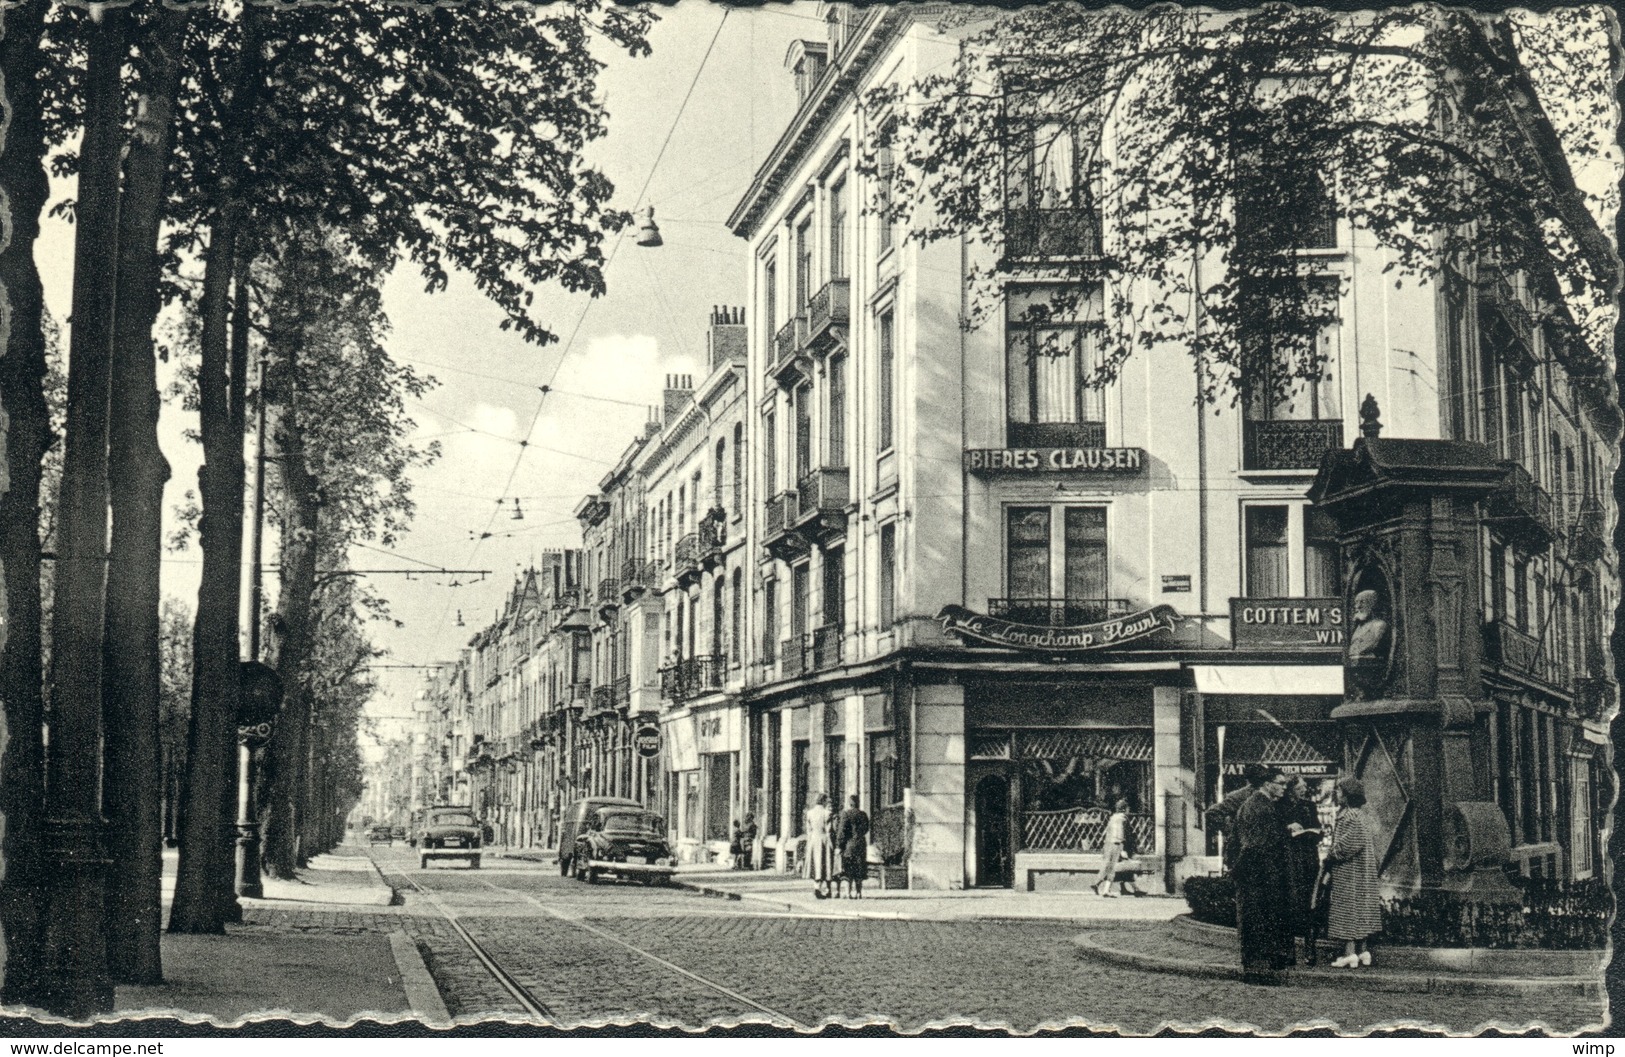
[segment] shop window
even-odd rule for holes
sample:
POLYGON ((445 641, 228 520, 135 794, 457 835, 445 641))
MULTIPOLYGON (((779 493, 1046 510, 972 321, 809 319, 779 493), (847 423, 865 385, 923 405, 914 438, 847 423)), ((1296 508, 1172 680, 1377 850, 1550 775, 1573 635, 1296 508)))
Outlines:
POLYGON ((868 735, 867 742, 869 786, 869 812, 872 818, 878 815, 881 810, 902 801, 901 770, 899 766, 896 735, 891 732, 876 732, 868 735))
MULTIPOLYGON (((1128 800, 1131 823, 1138 827, 1137 837, 1149 838, 1148 821, 1152 808, 1152 760, 1150 731, 1140 730, 1091 730, 1065 729, 1013 731, 1015 754, 1021 774, 1021 846, 1029 849, 1092 850, 1100 848, 1106 820, 1118 799, 1128 800)), ((1149 849, 1152 842, 1147 838, 1142 844, 1149 849)))
POLYGON ((1288 558, 1288 506, 1254 506, 1244 508, 1246 543, 1246 597, 1261 598, 1290 597, 1288 558))
POLYGON ((881 526, 879 544, 879 626, 882 631, 889 630, 895 622, 896 594, 896 527, 894 523, 881 526))
POLYGON ((1013 288, 1006 298, 1006 377, 1008 440, 1011 446, 1063 446, 1096 447, 1104 445, 1105 393, 1096 378, 1100 365, 1098 331, 1102 314, 1099 289, 1076 291, 1045 287, 1013 288))
POLYGON ((729 839, 732 768, 732 754, 717 753, 701 756, 705 766, 706 792, 705 840, 712 841, 729 839))

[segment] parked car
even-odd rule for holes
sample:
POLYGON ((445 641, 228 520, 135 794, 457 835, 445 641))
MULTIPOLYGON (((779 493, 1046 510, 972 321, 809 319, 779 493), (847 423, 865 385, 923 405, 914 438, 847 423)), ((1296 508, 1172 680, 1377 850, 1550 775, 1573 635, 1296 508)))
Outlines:
POLYGON ((391 840, 407 840, 407 829, 403 826, 395 826, 391 828, 391 840))
POLYGON ((427 869, 431 859, 462 859, 474 870, 481 866, 482 831, 480 825, 469 807, 442 806, 426 808, 417 841, 421 868, 427 869))
POLYGON ((668 884, 676 866, 676 860, 666 839, 664 819, 640 806, 608 805, 597 808, 587 816, 577 837, 572 859, 575 878, 591 884, 602 875, 639 880, 646 884, 668 884))
POLYGON ((562 817, 557 847, 561 876, 570 876, 572 872, 572 862, 578 837, 583 830, 583 824, 591 814, 600 808, 608 806, 642 808, 641 804, 634 800, 615 797, 592 797, 575 801, 567 805, 562 817))
POLYGON ((392 844, 393 840, 392 832, 390 826, 380 825, 372 826, 368 835, 369 843, 385 843, 392 844))

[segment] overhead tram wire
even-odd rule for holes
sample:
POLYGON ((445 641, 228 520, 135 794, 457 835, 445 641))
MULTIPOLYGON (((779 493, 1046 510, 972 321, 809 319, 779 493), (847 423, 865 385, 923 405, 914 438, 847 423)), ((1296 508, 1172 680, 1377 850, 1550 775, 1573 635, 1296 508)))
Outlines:
MULTIPOLYGON (((573 349, 586 318, 596 300, 590 297, 582 310, 554 365, 552 373, 544 385, 526 432, 526 440, 519 442, 521 446, 502 489, 504 496, 511 487, 548 396, 566 358, 573 349)), ((712 53, 731 12, 731 8, 724 8, 716 29, 689 85, 632 207, 633 212, 641 204, 712 53)), ((475 539, 468 561, 472 562, 484 538, 489 537, 500 507, 491 514, 482 536, 475 539)), ((617 233, 615 243, 604 265, 606 274, 613 264, 624 242, 625 228, 617 233)), ((449 597, 439 622, 443 624, 446 613, 452 608, 449 597)))

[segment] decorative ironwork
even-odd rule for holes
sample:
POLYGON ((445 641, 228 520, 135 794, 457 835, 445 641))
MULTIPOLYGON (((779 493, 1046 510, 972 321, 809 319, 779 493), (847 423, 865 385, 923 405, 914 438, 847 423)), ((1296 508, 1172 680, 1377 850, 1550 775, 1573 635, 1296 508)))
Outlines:
MULTIPOLYGON (((1022 814, 1022 848, 1033 850, 1059 850, 1102 851, 1104 844, 1104 835, 1111 812, 1104 808, 1090 807, 1045 811, 1029 811, 1022 814)), ((1133 835, 1135 846, 1144 854, 1155 846, 1155 817, 1150 814, 1126 814, 1125 830, 1133 835)))
POLYGON ((1005 211, 1004 216, 1004 245, 1006 255, 1012 257, 1093 257, 1101 254, 1101 227, 1096 210, 1081 208, 1030 208, 1005 211))
POLYGON ((716 564, 727 545, 727 513, 722 507, 713 507, 701 521, 698 527, 699 549, 702 567, 709 568, 716 564))
POLYGON ((1504 619, 1495 619, 1484 622, 1484 638, 1485 660, 1505 670, 1514 671, 1555 686, 1562 684, 1557 665, 1549 650, 1544 649, 1541 640, 1520 630, 1504 619))
POLYGON ((803 359, 802 355, 806 342, 807 323, 805 316, 795 316, 786 322, 773 337, 773 359, 768 372, 783 385, 790 385, 801 376, 803 365, 809 362, 803 359))
POLYGON ((806 637, 805 648, 804 669, 821 670, 838 666, 843 659, 843 638, 842 629, 836 625, 826 625, 815 629, 806 637))
POLYGON ((798 491, 786 491, 774 496, 767 501, 765 512, 764 546, 772 556, 782 559, 789 559, 807 551, 807 543, 793 530, 800 513, 800 499, 798 491))
POLYGON ((1007 445, 1012 448, 1104 448, 1106 444, 1106 431, 1104 422, 1020 422, 1012 421, 1007 424, 1007 445))
POLYGON ((1574 562, 1586 563, 1599 560, 1607 554, 1608 544, 1606 533, 1606 510, 1596 498, 1588 496, 1582 501, 1575 523, 1570 527, 1568 558, 1574 562))
POLYGON ((1614 700, 1614 687, 1608 679, 1588 676, 1574 679, 1574 691, 1575 707, 1582 718, 1591 719, 1601 719, 1612 709, 1614 700))
POLYGON ((798 517, 795 527, 807 537, 809 543, 826 541, 845 533, 847 519, 846 510, 850 495, 850 478, 848 469, 843 467, 825 467, 813 470, 798 482, 798 517))
POLYGON ((1487 498, 1486 507, 1491 531, 1506 540, 1533 550, 1544 550, 1555 538, 1551 496, 1533 478, 1525 467, 1515 462, 1507 461, 1500 464, 1507 472, 1500 487, 1487 498))
POLYGON ((1067 728, 1016 731, 1014 746, 1015 756, 1020 759, 1066 759, 1072 757, 1140 762, 1150 762, 1152 758, 1152 732, 1147 729, 1083 729, 1067 728))
POLYGON ((1004 599, 988 599, 988 615, 1017 623, 1057 627, 1072 626, 1096 623, 1125 615, 1132 611, 1131 600, 1120 599, 1008 598, 1004 599))
POLYGON ((599 582, 596 601, 600 607, 615 607, 620 603, 619 582, 614 578, 605 578, 599 582))
POLYGON ((705 694, 723 689, 725 685, 726 659, 723 655, 702 655, 682 660, 662 670, 662 697, 674 703, 679 703, 705 694))
POLYGON ((843 339, 849 319, 850 283, 848 279, 840 278, 829 281, 812 297, 808 305, 808 320, 806 338, 808 347, 816 351, 843 339))
POLYGON ((802 675, 806 669, 806 653, 799 643, 787 639, 781 644, 780 661, 782 672, 785 678, 793 678, 802 675))
POLYGON ((1008 732, 993 733, 972 731, 969 738, 969 758, 988 760, 1007 760, 1011 758, 1011 738, 1008 732))
POLYGON ((1245 420, 1243 424, 1244 468, 1248 470, 1289 470, 1318 468, 1325 451, 1342 448, 1342 420, 1245 420))
POLYGON ((697 532, 690 532, 681 537, 676 543, 675 552, 675 573, 679 584, 684 585, 698 579, 700 574, 700 540, 697 532))
POLYGON ((595 714, 614 710, 614 704, 613 687, 605 685, 594 687, 591 693, 591 707, 588 714, 595 714))
POLYGON ((612 707, 617 708, 624 708, 630 705, 630 685, 631 681, 629 675, 622 675, 613 681, 610 688, 612 707))

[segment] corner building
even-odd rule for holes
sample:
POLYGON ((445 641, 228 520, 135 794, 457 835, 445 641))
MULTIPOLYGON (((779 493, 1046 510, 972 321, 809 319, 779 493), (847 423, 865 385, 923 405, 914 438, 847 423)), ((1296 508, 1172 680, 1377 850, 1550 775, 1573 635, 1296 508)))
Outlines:
POLYGON ((1109 388, 1083 387, 1093 352, 1088 324, 1105 292, 1083 291, 1076 321, 1055 321, 1040 335, 1020 323, 1025 305, 1051 295, 1040 274, 1044 257, 1109 250, 1112 225, 1066 151, 1013 160, 1006 253, 1034 264, 1006 288, 1002 318, 962 330, 970 249, 958 242, 910 243, 863 209, 880 192, 854 168, 868 130, 857 102, 875 84, 910 81, 954 62, 958 39, 934 25, 946 8, 824 6, 827 35, 789 50, 802 104, 729 220, 752 253, 746 380, 748 475, 743 770, 733 814, 756 813, 770 867, 793 869, 806 808, 820 792, 842 805, 854 793, 874 820, 871 857, 886 883, 922 888, 1084 886, 1095 878, 1107 813, 1125 798, 1148 888, 1217 869, 1221 847, 1201 818, 1254 761, 1319 778, 1354 768, 1333 711, 1344 699, 1345 568, 1335 529, 1305 496, 1325 453, 1355 440, 1363 396, 1375 395, 1389 436, 1477 440, 1505 464, 1509 486, 1486 506, 1479 531, 1493 752, 1483 761, 1514 834, 1513 862, 1522 873, 1579 878, 1596 869, 1606 706, 1614 692, 1599 664, 1616 571, 1597 519, 1618 411, 1564 377, 1562 356, 1543 356, 1541 333, 1506 328, 1540 298, 1540 277, 1510 276, 1496 294, 1471 281, 1394 288, 1373 238, 1330 213, 1310 257, 1342 286, 1341 324, 1326 330, 1327 376, 1274 406, 1196 408, 1196 369, 1182 344, 1140 350, 1109 388), (1038 341, 1056 343, 1060 356, 1032 356, 1038 341))

